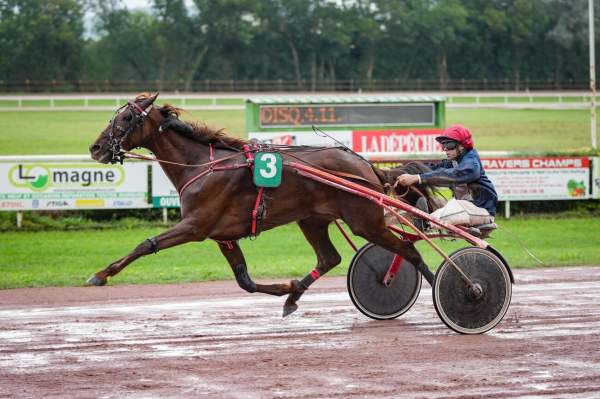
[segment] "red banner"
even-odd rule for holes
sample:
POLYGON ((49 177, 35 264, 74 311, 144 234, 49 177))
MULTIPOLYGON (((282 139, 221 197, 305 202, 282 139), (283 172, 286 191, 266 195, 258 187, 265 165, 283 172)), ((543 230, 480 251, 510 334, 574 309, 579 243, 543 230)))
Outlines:
POLYGON ((385 130, 357 130, 353 131, 353 150, 357 152, 391 152, 414 153, 426 153, 439 152, 443 149, 435 139, 444 129, 430 128, 428 129, 385 130))

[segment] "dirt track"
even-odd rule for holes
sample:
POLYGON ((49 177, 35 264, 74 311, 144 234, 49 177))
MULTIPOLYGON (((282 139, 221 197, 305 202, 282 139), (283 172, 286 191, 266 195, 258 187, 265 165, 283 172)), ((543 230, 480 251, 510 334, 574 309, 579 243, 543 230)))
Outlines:
POLYGON ((512 305, 506 317, 492 332, 477 336, 461 336, 446 328, 438 318, 432 305, 431 292, 426 282, 414 309, 394 321, 372 321, 355 310, 345 290, 345 278, 323 278, 300 301, 300 309, 288 319, 281 319, 282 298, 245 294, 232 282, 160 286, 119 286, 95 288, 61 288, 0 291, 0 397, 121 397, 310 398, 388 398, 506 397, 539 398, 600 398, 600 267, 516 271, 512 305))

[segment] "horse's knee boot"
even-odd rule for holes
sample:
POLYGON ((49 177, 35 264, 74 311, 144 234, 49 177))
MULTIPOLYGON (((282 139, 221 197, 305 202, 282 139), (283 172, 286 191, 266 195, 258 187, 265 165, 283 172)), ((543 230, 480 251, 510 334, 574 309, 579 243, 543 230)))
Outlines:
POLYGON ((136 251, 140 251, 144 255, 153 253, 155 254, 159 251, 158 246, 158 242, 155 236, 151 238, 147 239, 139 245, 136 249, 136 251))
POLYGON ((240 287, 250 293, 254 293, 257 289, 256 284, 252 280, 247 272, 247 268, 245 264, 240 264, 234 267, 234 271, 235 277, 237 282, 240 287))

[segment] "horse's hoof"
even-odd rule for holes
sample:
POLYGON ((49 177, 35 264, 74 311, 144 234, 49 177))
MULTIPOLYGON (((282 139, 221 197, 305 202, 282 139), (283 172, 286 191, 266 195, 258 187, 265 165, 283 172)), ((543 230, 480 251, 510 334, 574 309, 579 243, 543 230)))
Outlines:
POLYGON ((291 305, 285 305, 283 309, 283 313, 282 317, 284 317, 284 318, 294 312, 298 309, 298 305, 294 304, 289 304, 291 305))
POLYGON ((87 280, 87 284, 89 285, 100 286, 104 286, 107 282, 104 278, 104 280, 99 278, 95 275, 93 275, 87 280))

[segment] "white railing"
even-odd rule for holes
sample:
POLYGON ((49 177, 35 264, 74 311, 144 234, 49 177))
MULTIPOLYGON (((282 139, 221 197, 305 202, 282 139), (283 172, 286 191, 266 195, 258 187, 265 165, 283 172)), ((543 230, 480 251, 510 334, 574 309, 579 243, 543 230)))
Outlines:
MULTIPOLYGON (((446 97, 446 106, 450 108, 472 108, 476 107, 515 108, 550 108, 554 109, 589 108, 590 104, 589 92, 571 91, 569 92, 428 92, 426 94, 446 97)), ((0 95, 0 111, 15 111, 19 110, 36 111, 113 110, 134 97, 135 93, 116 93, 114 94, 63 94, 41 95, 0 95)), ((160 101, 165 102, 172 102, 177 106, 193 110, 209 109, 236 110, 244 109, 244 100, 250 97, 258 96, 265 97, 273 96, 300 97, 323 97, 357 95, 356 93, 262 93, 213 93, 209 94, 197 93, 165 93, 160 95, 160 101)), ((359 95, 369 96, 398 94, 405 95, 423 95, 423 92, 403 92, 399 93, 363 93, 359 95)))

